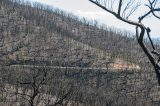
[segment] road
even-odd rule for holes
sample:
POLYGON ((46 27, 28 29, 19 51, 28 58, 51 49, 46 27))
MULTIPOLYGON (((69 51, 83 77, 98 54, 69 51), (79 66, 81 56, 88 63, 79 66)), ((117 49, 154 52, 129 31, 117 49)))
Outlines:
MULTIPOLYGON (((97 70, 110 71, 114 72, 129 71, 133 71, 132 69, 117 69, 102 67, 98 68, 94 67, 69 67, 55 66, 48 66, 34 65, 11 65, 6 67, 14 67, 29 68, 44 68, 59 69, 70 69, 85 70, 97 70)), ((134 68, 134 72, 138 70, 136 70, 134 68)))

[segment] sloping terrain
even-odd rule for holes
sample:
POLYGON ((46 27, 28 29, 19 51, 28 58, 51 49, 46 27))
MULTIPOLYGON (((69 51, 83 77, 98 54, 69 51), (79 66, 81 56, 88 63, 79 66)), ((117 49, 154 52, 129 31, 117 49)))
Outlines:
POLYGON ((42 10, 38 8, 32 8, 26 5, 27 6, 20 5, 14 2, 11 6, 5 5, 1 5, 0 13, 1 17, 1 23, 2 23, 0 27, 1 31, 1 53, 1 60, 7 64, 33 64, 33 62, 38 65, 45 64, 59 66, 67 66, 90 67, 106 67, 106 64, 113 62, 115 58, 120 58, 124 59, 129 62, 135 62, 135 59, 130 59, 139 49, 135 41, 131 38, 127 38, 119 34, 106 29, 99 29, 95 26, 76 20, 71 16, 66 17, 65 13, 59 10, 54 10, 54 13, 47 10, 42 10))
MULTIPOLYGON (((109 28, 101 27, 98 28, 96 24, 87 22, 85 19, 81 20, 71 14, 68 14, 60 10, 51 8, 47 6, 35 3, 31 4, 27 2, 22 3, 18 0, 1 0, 0 3, 0 77, 0 100, 10 105, 12 102, 7 102, 4 100, 10 100, 9 95, 10 88, 15 87, 14 90, 22 89, 20 100, 22 106, 24 101, 28 104, 28 100, 23 100, 25 96, 30 97, 35 94, 35 88, 38 89, 37 98, 41 95, 52 95, 58 97, 57 95, 63 95, 64 91, 61 89, 65 89, 70 85, 74 86, 72 96, 66 97, 65 100, 75 101, 75 104, 84 104, 84 106, 116 106, 120 105, 125 106, 140 106, 148 104, 148 105, 152 104, 158 106, 160 99, 156 96, 159 96, 159 88, 156 84, 156 77, 151 66, 138 45, 134 37, 128 37, 129 34, 113 30, 109 28), (24 67, 26 66, 34 66, 32 67, 24 67), (8 91, 5 89, 7 85, 8 91), (28 96, 28 92, 32 92, 28 96)), ((19 101, 19 96, 15 94, 19 101)), ((42 99, 37 99, 36 103, 42 99)), ((45 101, 49 102, 49 98, 45 101)), ((13 99, 13 102, 17 101, 13 99)))

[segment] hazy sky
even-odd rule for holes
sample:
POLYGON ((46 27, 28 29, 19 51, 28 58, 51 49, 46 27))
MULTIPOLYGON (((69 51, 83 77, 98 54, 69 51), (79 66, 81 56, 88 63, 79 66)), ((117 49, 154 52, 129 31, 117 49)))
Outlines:
MULTIPOLYGON (((125 22, 122 22, 117 19, 100 8, 96 6, 87 0, 32 0, 30 1, 35 1, 40 2, 45 4, 50 5, 54 7, 57 7, 61 9, 66 11, 71 12, 76 15, 85 17, 89 19, 95 19, 100 23, 107 24, 105 25, 109 26, 124 30, 128 30, 132 32, 136 31, 135 30, 135 27, 124 23, 125 22)), ((153 18, 146 18, 148 19, 144 20, 145 24, 146 25, 150 27, 152 31, 151 35, 155 38, 156 37, 160 37, 160 20, 153 18)), ((139 11, 139 14, 142 14, 143 11, 143 14, 146 10, 145 9, 141 9, 141 11, 139 11)), ((144 1, 146 0, 142 0, 144 1)))

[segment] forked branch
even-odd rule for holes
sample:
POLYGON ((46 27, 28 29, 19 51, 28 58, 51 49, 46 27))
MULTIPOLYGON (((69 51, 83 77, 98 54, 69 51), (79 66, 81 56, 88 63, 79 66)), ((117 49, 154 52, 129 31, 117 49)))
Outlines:
MULTIPOLYGON (((119 0, 118 5, 117 3, 118 7, 118 11, 117 12, 113 11, 113 9, 105 7, 105 6, 101 4, 100 0, 95 0, 97 1, 92 0, 88 0, 91 2, 104 10, 113 15, 118 19, 122 21, 131 25, 134 25, 136 28, 136 35, 138 43, 144 52, 146 56, 147 56, 154 68, 157 76, 159 85, 160 85, 160 66, 157 61, 155 56, 153 55, 159 56, 159 54, 156 50, 152 40, 150 36, 150 32, 151 32, 150 28, 145 26, 146 25, 142 24, 142 20, 152 13, 155 17, 159 19, 160 17, 158 17, 155 13, 155 12, 160 11, 160 8, 155 8, 156 6, 157 0, 153 0, 152 2, 149 0, 147 1, 149 1, 149 5, 147 5, 150 9, 149 11, 140 17, 137 19, 139 19, 138 22, 134 21, 128 19, 129 16, 135 12, 135 10, 139 7, 138 3, 136 6, 132 6, 132 9, 130 5, 131 4, 133 4, 134 0, 132 0, 128 1, 127 5, 125 6, 123 10, 122 9, 123 5, 124 6, 123 2, 124 2, 123 0, 119 0), (151 44, 152 50, 148 49, 144 42, 144 37, 146 31, 148 37, 151 44), (131 10, 126 14, 128 14, 127 17, 123 17, 125 13, 127 10, 131 10), (140 32, 137 30, 140 29, 140 32), (122 10, 122 15, 121 13, 122 10)), ((107 3, 107 0, 106 1, 107 3)), ((160 58, 159 59, 160 61, 160 58)))
POLYGON ((153 1, 149 0, 148 0, 149 4, 150 5, 146 5, 150 10, 155 17, 159 19, 160 19, 160 15, 159 17, 155 12, 159 12, 160 10, 160 6, 156 6, 159 4, 158 1, 159 0, 151 0, 153 1))

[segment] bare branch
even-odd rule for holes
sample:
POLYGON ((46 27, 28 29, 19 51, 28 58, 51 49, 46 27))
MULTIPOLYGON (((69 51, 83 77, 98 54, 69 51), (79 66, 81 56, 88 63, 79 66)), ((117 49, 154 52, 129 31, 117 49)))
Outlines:
POLYGON ((160 7, 156 7, 157 3, 158 5, 158 0, 152 0, 154 1, 148 0, 149 4, 150 5, 146 5, 150 10, 152 12, 153 16, 154 16, 159 19, 160 19, 160 16, 156 15, 155 11, 156 12, 159 12, 160 11, 160 7))
POLYGON ((138 4, 136 5, 130 9, 130 13, 129 11, 127 15, 126 14, 126 19, 127 19, 137 10, 140 5, 141 4, 138 4))
POLYGON ((150 28, 148 28, 146 29, 149 40, 151 44, 153 50, 155 50, 155 48, 152 40, 150 36, 150 32, 151 32, 150 28))
MULTIPOLYGON (((128 21, 128 17, 130 17, 140 5, 141 4, 138 4, 134 6, 133 7, 133 2, 135 1, 128 1, 128 3, 126 5, 121 2, 124 0, 119 0, 118 7, 118 12, 113 11, 100 4, 100 2, 96 2, 93 0, 88 0, 90 1, 99 7, 113 15, 118 19, 122 21, 131 25, 137 26, 136 27, 136 34, 137 40, 138 42, 145 54, 147 56, 151 63, 154 67, 158 80, 159 86, 160 84, 160 66, 157 61, 156 61, 154 56, 151 54, 155 54, 159 55, 157 54, 159 53, 155 52, 155 48, 152 40, 150 36, 150 29, 143 24, 142 25, 142 20, 148 16, 152 13, 153 15, 159 19, 159 18, 155 13, 156 11, 160 11, 160 9, 159 8, 155 8, 158 0, 153 0, 152 2, 149 0, 149 4, 151 5, 147 6, 150 8, 150 11, 149 11, 140 17, 139 16, 139 21, 137 22, 129 20, 128 21), (144 38, 145 32, 146 31, 150 42, 152 47, 153 51, 150 51, 147 47, 144 42, 144 38), (123 5, 124 7, 123 11, 122 8, 122 7, 123 5), (121 14, 121 10, 122 10, 122 15, 121 14), (138 31, 140 28, 140 32, 138 31)), ((160 61, 160 58, 159 59, 160 61)))
POLYGON ((145 26, 143 24, 129 20, 126 19, 118 15, 118 13, 115 13, 115 12, 108 9, 102 5, 92 0, 88 0, 90 1, 99 7, 108 12, 115 16, 116 18, 121 20, 122 21, 127 23, 133 25, 143 28, 145 28, 145 26))
POLYGON ((54 102, 53 106, 57 106, 58 104, 61 105, 63 104, 64 100, 65 99, 70 95, 73 90, 72 86, 69 90, 70 91, 66 91, 68 92, 63 95, 62 96, 61 98, 57 99, 55 103, 54 102))
POLYGON ((108 12, 112 14, 112 15, 116 15, 116 13, 108 9, 107 8, 96 1, 96 2, 92 0, 88 0, 90 1, 103 9, 108 12))
POLYGON ((122 4, 122 0, 119 1, 118 12, 119 17, 120 16, 122 4))
POLYGON ((159 54, 156 50, 154 50, 151 52, 157 56, 160 56, 160 52, 159 54))
POLYGON ((16 92, 14 95, 21 95, 22 97, 28 100, 27 98, 25 98, 25 97, 28 97, 31 98, 31 96, 26 94, 16 92), (24 96, 26 96, 24 97, 24 96))
POLYGON ((160 11, 160 8, 156 8, 158 9, 154 9, 153 8, 152 13, 156 18, 160 19, 160 17, 155 14, 155 11, 160 11))
POLYGON ((151 10, 149 11, 143 15, 144 16, 139 17, 139 22, 140 22, 149 15, 150 15, 152 11, 151 10))
POLYGON ((113 5, 115 2, 115 0, 111 0, 111 9, 113 12, 113 5))
POLYGON ((128 2, 127 3, 124 9, 123 8, 122 17, 126 17, 125 16, 126 11, 130 8, 133 3, 133 1, 131 0, 128 2))

